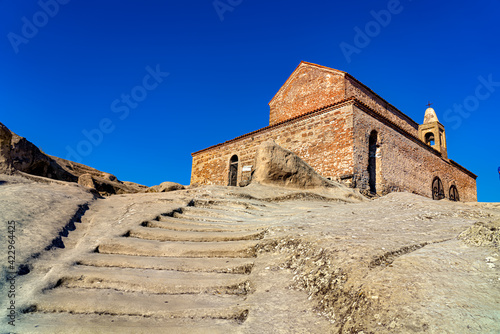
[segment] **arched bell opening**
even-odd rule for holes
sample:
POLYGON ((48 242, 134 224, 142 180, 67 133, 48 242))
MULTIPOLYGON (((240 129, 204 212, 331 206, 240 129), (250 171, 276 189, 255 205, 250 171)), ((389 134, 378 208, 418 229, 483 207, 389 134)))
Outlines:
POLYGON ((434 146, 435 144, 435 140, 434 133, 432 132, 430 132, 425 135, 425 142, 427 145, 434 146))

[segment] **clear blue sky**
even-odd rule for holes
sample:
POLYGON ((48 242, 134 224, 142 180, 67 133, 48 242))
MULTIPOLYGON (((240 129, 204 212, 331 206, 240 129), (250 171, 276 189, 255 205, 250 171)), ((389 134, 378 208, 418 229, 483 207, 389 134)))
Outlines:
POLYGON ((66 158, 71 150, 79 154, 82 163, 115 174, 118 178, 151 186, 167 180, 189 184, 191 165, 190 153, 268 125, 269 110, 268 103, 302 59, 348 72, 419 123, 423 120, 427 102, 431 100, 441 122, 446 126, 449 157, 478 175, 479 201, 500 201, 500 181, 497 169, 500 165, 500 146, 498 137, 500 121, 500 26, 498 22, 500 2, 496 0, 466 1, 395 0, 387 1, 275 1, 225 0, 215 1, 119 0, 48 0, 36 1, 0 0, 0 120, 13 131, 33 142, 49 154, 66 158), (84 131, 93 136, 94 144, 86 147, 84 131), (364 38, 357 36, 359 31, 368 35, 364 38), (93 130, 100 129, 102 137, 93 130))

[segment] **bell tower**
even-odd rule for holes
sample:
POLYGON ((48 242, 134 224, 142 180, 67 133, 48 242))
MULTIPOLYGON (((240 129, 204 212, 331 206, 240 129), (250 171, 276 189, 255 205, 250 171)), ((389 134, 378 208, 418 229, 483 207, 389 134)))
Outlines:
POLYGON ((439 121, 437 117, 436 113, 434 109, 430 107, 432 103, 429 103, 425 113, 423 125, 419 125, 419 139, 425 143, 441 153, 443 158, 447 159, 447 150, 445 130, 443 125, 439 121))

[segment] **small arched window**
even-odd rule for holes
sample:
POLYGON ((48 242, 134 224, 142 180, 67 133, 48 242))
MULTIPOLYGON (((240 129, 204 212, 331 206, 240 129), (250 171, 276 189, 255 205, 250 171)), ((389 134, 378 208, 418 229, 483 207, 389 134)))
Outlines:
POLYGON ((442 182, 439 177, 435 177, 432 183, 432 198, 435 200, 440 200, 444 198, 445 198, 444 190, 442 182))
POLYGON ((435 144, 435 140, 434 133, 430 132, 425 135, 425 142, 428 146, 429 145, 433 146, 435 144))
POLYGON ((449 199, 452 201, 460 201, 459 194, 456 186, 454 185, 452 185, 449 190, 449 199))

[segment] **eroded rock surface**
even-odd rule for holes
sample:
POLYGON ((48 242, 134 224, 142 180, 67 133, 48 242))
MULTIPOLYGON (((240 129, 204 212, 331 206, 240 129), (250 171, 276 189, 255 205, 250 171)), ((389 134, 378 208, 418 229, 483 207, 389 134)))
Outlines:
POLYGON ((0 173, 8 174, 12 173, 13 168, 12 164, 12 160, 10 154, 10 145, 12 138, 12 134, 7 127, 0 123, 0 173))
POLYGON ((0 235, 3 240, 0 244, 6 250, 1 253, 0 287, 5 283, 4 279, 6 270, 7 258, 8 235, 14 235, 15 265, 23 265, 25 271, 31 267, 32 262, 46 250, 62 244, 61 238, 68 236, 69 232, 74 230, 80 221, 80 217, 86 210, 94 198, 92 194, 76 184, 64 182, 42 183, 18 176, 0 174, 0 235), (15 232, 8 234, 9 221, 14 221, 15 232))
POLYGON ((294 153, 277 145, 274 141, 270 140, 261 144, 257 150, 254 163, 255 169, 252 175, 251 184, 257 184, 268 185, 296 189, 322 189, 323 192, 341 199, 364 200, 363 196, 355 189, 351 189, 340 183, 326 179, 320 175, 309 165, 294 153))
POLYGON ((182 190, 186 188, 182 185, 178 183, 172 182, 164 182, 159 185, 156 185, 151 187, 146 191, 149 192, 154 192, 152 193, 159 192, 168 192, 178 190, 182 190))
MULTIPOLYGON (((412 194, 394 193, 375 200, 362 201, 330 195, 322 189, 303 190, 255 185, 243 188, 210 186, 165 193, 119 195, 94 201, 74 230, 60 239, 64 246, 45 251, 30 263, 32 272, 17 279, 23 291, 17 304, 27 312, 19 315, 17 330, 23 333, 324 333, 495 333, 500 331, 500 273, 498 248, 471 246, 458 239, 458 235, 478 222, 498 221, 500 208, 432 200, 412 194)), ((42 229, 34 218, 27 230, 42 229)))
POLYGON ((268 184, 287 187, 291 187, 304 189, 320 187, 332 187, 334 183, 321 176, 309 165, 294 153, 277 145, 274 141, 270 140, 263 143, 258 147, 255 158, 255 170, 252 176, 252 182, 264 184, 268 184))

